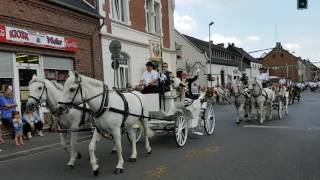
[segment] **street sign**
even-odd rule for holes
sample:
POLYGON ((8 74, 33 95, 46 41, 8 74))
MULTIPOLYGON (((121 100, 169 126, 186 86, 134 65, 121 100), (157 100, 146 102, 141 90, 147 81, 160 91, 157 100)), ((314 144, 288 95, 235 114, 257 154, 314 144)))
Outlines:
POLYGON ((111 64, 112 68, 112 69, 117 70, 119 67, 119 62, 120 61, 116 60, 111 62, 113 63, 111 64))
POLYGON ((111 53, 117 55, 115 54, 120 54, 121 50, 121 45, 120 41, 116 40, 114 40, 110 43, 109 48, 109 49, 111 53))
POLYGON ((297 8, 300 10, 309 8, 308 7, 308 0, 297 0, 297 8))

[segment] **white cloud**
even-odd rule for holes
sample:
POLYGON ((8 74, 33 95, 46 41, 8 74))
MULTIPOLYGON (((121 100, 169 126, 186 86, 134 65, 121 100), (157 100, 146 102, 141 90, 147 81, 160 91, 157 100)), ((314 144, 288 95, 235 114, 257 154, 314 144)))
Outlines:
MULTIPOLYGON (((230 36, 231 37, 226 36, 216 33, 212 35, 211 40, 212 40, 214 44, 224 43, 226 45, 229 43, 233 43, 237 46, 241 46, 242 44, 242 43, 241 39, 237 38, 238 37, 230 36)), ((209 38, 208 37, 204 40, 207 41, 208 41, 209 38)))
POLYGON ((296 43, 285 43, 284 45, 285 49, 289 50, 290 51, 295 51, 301 49, 302 47, 300 44, 296 43))
POLYGON ((197 32, 196 28, 197 30, 197 24, 196 20, 192 17, 188 15, 182 15, 182 17, 179 13, 175 12, 174 15, 175 28, 181 33, 191 35, 197 32))
POLYGON ((252 41, 260 41, 261 39, 261 37, 257 36, 249 36, 248 39, 252 41))

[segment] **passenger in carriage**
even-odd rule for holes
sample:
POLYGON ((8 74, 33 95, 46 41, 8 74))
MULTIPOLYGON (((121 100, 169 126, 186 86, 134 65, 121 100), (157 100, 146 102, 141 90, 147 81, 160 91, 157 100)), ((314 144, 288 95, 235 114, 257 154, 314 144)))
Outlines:
POLYGON ((164 70, 160 73, 159 77, 160 81, 159 80, 160 90, 163 92, 167 92, 171 90, 171 78, 172 74, 168 69, 168 63, 164 62, 163 64, 162 62, 162 70, 164 70))
POLYGON ((285 76, 281 75, 281 79, 279 81, 279 85, 282 86, 287 86, 287 80, 283 77, 285 76))
POLYGON ((261 81, 262 83, 263 88, 266 88, 267 86, 268 80, 269 82, 269 77, 267 73, 263 71, 265 71, 265 70, 264 68, 260 68, 259 71, 259 73, 256 77, 256 79, 261 81))
POLYGON ((192 78, 188 78, 188 73, 186 71, 182 71, 181 76, 182 86, 187 87, 186 98, 195 99, 196 99, 200 96, 198 95, 194 95, 192 92, 192 88, 191 90, 192 83, 196 81, 198 78, 199 71, 198 73, 197 71, 197 75, 196 75, 192 78))
POLYGON ((152 62, 148 61, 150 62, 146 63, 146 69, 147 69, 143 74, 140 81, 141 92, 145 94, 152 93, 157 93, 159 91, 158 88, 158 77, 159 75, 157 71, 153 70, 154 66, 152 62))

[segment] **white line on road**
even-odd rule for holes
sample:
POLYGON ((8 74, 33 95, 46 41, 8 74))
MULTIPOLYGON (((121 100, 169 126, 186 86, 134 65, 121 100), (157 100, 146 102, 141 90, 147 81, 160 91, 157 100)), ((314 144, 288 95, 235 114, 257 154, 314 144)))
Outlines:
POLYGON ((287 126, 273 126, 259 125, 245 125, 242 127, 247 128, 256 128, 271 129, 296 129, 298 128, 287 126))
POLYGON ((304 127, 306 128, 302 127, 302 128, 287 126, 275 126, 259 125, 245 125, 242 127, 247 128, 253 128, 268 129, 282 129, 297 130, 313 131, 320 131, 320 127, 308 127, 310 128, 304 127))

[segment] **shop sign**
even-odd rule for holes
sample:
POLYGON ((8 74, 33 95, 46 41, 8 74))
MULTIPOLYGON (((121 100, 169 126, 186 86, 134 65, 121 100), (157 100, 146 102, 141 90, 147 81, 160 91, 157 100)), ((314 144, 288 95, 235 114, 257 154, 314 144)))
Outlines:
POLYGON ((0 25, 0 42, 15 44, 19 44, 33 46, 56 49, 66 51, 74 52, 78 50, 77 41, 79 41, 75 38, 71 38, 53 35, 51 34, 43 33, 29 30, 12 27, 1 24, 0 25))

